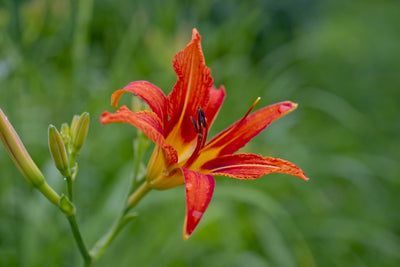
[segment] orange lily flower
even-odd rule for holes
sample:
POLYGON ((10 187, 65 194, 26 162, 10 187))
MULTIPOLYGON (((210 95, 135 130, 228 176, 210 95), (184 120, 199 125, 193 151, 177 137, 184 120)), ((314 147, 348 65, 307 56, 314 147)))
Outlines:
POLYGON ((111 99, 112 105, 116 108, 121 95, 126 92, 134 94, 143 99, 150 107, 152 111, 144 111, 134 112, 125 106, 120 107, 115 113, 104 112, 99 120, 104 124, 116 122, 129 123, 138 128, 156 144, 154 151, 148 164, 146 181, 152 189, 162 190, 184 185, 186 189, 186 201, 187 207, 184 228, 184 240, 189 237, 198 224, 210 201, 213 193, 215 184, 214 175, 219 175, 242 179, 255 179, 270 173, 284 173, 308 180, 303 171, 292 163, 278 158, 264 157, 255 154, 235 153, 272 122, 295 109, 297 104, 287 101, 265 107, 251 114, 249 114, 259 99, 257 99, 243 118, 239 120, 207 142, 207 135, 217 115, 226 95, 224 87, 218 89, 214 87, 210 69, 206 66, 200 42, 201 38, 197 30, 193 29, 192 39, 185 49, 178 53, 173 60, 173 67, 177 75, 177 81, 171 93, 167 96, 156 86, 146 81, 138 81, 132 82, 122 89, 114 92, 111 99))

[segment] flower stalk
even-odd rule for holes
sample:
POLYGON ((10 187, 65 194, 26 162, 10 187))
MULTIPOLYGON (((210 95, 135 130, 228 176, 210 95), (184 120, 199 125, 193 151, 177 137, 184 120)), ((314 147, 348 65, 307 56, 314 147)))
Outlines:
POLYGON ((146 195, 151 191, 151 186, 145 181, 128 197, 125 209, 121 213, 117 219, 104 236, 99 239, 90 251, 90 255, 93 261, 97 260, 106 250, 111 242, 113 241, 116 236, 123 228, 125 226, 134 219, 138 215, 135 213, 129 213, 129 211, 137 205, 142 199, 146 195))

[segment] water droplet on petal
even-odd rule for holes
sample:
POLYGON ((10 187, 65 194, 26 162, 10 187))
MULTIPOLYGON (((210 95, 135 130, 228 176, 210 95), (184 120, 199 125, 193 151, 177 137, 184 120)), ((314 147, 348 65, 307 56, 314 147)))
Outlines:
POLYGON ((198 219, 200 219, 203 213, 199 211, 195 210, 192 212, 192 216, 198 219))

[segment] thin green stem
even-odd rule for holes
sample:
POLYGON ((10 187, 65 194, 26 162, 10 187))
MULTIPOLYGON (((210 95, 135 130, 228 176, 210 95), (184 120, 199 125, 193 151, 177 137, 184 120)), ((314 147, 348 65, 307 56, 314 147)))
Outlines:
POLYGON ((66 215, 67 218, 71 227, 72 232, 79 249, 82 256, 84 260, 85 264, 84 266, 90 266, 92 262, 92 259, 88 252, 88 251, 85 245, 82 237, 76 220, 76 215, 74 214, 70 214, 72 215, 66 215))
POLYGON ((125 213, 121 213, 121 214, 103 237, 97 241, 93 248, 89 252, 93 261, 97 260, 101 255, 105 252, 109 245, 120 231, 121 231, 123 227, 129 223, 136 215, 134 214, 130 215, 132 216, 127 216, 125 213))
POLYGON ((125 213, 137 205, 144 196, 152 189, 147 181, 145 181, 142 185, 138 187, 136 191, 129 196, 127 200, 125 213))
POLYGON ((140 166, 143 155, 147 148, 149 144, 147 137, 141 132, 138 131, 138 135, 136 139, 134 140, 133 145, 133 174, 131 184, 129 191, 129 194, 131 194, 135 188, 137 181, 138 183, 138 179, 140 168, 140 166))
POLYGON ((69 154, 69 160, 68 158, 69 164, 69 176, 65 177, 66 179, 67 191, 67 195, 70 201, 72 202, 73 200, 73 181, 74 181, 73 177, 75 177, 77 171, 76 166, 77 168, 76 160, 77 156, 76 152, 72 150, 69 154))
POLYGON ((135 214, 128 214, 129 210, 136 206, 140 201, 147 193, 151 191, 151 188, 146 180, 135 192, 128 197, 127 203, 126 207, 114 223, 103 237, 98 240, 90 252, 91 257, 94 262, 96 260, 105 252, 109 245, 116 236, 123 228, 125 226, 137 215, 135 214))
POLYGON ((67 177, 66 176, 67 190, 67 195, 71 202, 73 201, 73 195, 72 180, 71 176, 67 177))

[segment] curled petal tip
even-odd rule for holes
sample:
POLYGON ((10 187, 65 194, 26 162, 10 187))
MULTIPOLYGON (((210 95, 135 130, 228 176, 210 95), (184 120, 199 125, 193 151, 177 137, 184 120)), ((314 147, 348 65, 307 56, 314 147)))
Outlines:
POLYGON ((107 120, 106 118, 110 113, 107 111, 106 111, 102 113, 100 117, 100 123, 103 124, 107 124, 107 120))
POLYGON ((284 102, 280 107, 280 112, 283 113, 287 112, 292 111, 297 108, 298 104, 293 102, 287 101, 288 102, 284 102))
POLYGON ((116 91, 112 94, 111 101, 111 105, 115 108, 117 108, 119 100, 124 92, 125 91, 121 89, 116 91))
POLYGON ((301 179, 305 181, 309 181, 310 179, 310 178, 306 176, 304 172, 300 169, 299 168, 299 173, 295 174, 294 172, 293 174, 289 173, 288 174, 296 176, 301 179))

